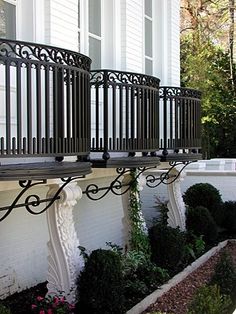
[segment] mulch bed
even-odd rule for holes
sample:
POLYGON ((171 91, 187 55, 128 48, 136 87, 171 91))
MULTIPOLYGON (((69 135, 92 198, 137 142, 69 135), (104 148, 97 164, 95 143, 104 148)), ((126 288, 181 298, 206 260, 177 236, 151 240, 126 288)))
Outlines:
POLYGON ((151 313, 154 311, 160 311, 165 312, 168 314, 186 314, 189 305, 193 298, 193 296, 197 289, 209 282, 214 272, 214 268, 219 260, 220 254, 226 251, 230 254, 236 267, 236 242, 231 242, 218 253, 213 256, 206 262, 193 272, 189 275, 181 282, 172 288, 161 297, 157 299, 156 303, 150 306, 144 313, 151 313))

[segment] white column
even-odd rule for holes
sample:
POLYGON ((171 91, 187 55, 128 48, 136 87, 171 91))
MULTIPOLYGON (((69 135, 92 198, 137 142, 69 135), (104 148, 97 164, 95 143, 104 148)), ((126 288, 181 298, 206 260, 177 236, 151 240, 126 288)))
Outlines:
MULTIPOLYGON (((73 215, 73 208, 77 202, 82 196, 82 191, 75 181, 67 185, 60 194, 61 198, 52 205, 47 211, 47 219, 50 239, 48 243, 48 273, 47 277, 48 283, 48 293, 51 294, 63 292, 69 302, 75 302, 76 298, 76 284, 79 272, 83 266, 83 259, 80 255, 79 244, 75 229, 73 215)), ((51 186, 47 196, 52 197, 61 185, 56 184, 51 186)))
MULTIPOLYGON (((180 175, 179 174, 180 168, 179 170, 177 166, 177 170, 175 167, 171 172, 170 175, 179 175, 179 177, 172 183, 168 185, 167 184, 168 189, 169 201, 167 205, 169 211, 168 212, 168 225, 174 228, 179 227, 183 232, 186 228, 186 223, 185 225, 186 220, 185 216, 186 208, 185 204, 183 200, 180 183, 184 178, 186 175, 185 171, 182 171, 180 175)), ((170 181, 173 180, 173 177, 168 180, 170 181)))

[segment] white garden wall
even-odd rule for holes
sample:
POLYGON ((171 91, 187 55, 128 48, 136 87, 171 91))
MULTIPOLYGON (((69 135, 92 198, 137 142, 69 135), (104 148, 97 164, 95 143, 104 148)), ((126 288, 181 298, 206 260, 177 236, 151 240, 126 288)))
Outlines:
MULTIPOLYGON (((236 159, 213 159, 208 161, 203 160, 192 164, 188 166, 185 171, 186 176, 184 176, 180 182, 182 194, 192 185, 198 183, 209 183, 216 187, 220 192, 222 196, 223 201, 236 201, 236 188, 235 190, 236 182, 236 159)), ((150 225, 154 217, 158 217, 158 210, 155 206, 155 202, 156 196, 163 201, 168 202, 169 200, 168 190, 168 186, 161 184, 158 188, 152 189, 145 187, 141 194, 142 198, 143 213, 148 225, 150 225)), ((156 175, 160 175, 159 171, 156 175)))

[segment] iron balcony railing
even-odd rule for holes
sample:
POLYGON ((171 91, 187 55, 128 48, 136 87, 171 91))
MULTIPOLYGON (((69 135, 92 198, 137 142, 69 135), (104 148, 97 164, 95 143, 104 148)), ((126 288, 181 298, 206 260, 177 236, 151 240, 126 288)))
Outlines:
POLYGON ((96 71, 91 71, 91 77, 90 81, 91 89, 91 130, 92 134, 91 139, 91 152, 103 152, 104 159, 109 158, 109 151, 136 152, 153 152, 159 149, 159 110, 158 106, 159 102, 159 79, 154 77, 135 73, 107 70, 98 70, 96 71))
POLYGON ((173 87, 160 87, 160 102, 159 106, 160 110, 160 149, 162 149, 165 155, 169 149, 179 150, 182 149, 198 150, 201 146, 201 106, 200 102, 201 94, 199 91, 187 88, 173 87))
POLYGON ((90 77, 89 73, 91 60, 85 56, 68 50, 37 44, 0 39, 0 97, 1 101, 0 118, 0 157, 46 156, 83 155, 89 154, 90 146, 90 87, 89 83, 90 77))

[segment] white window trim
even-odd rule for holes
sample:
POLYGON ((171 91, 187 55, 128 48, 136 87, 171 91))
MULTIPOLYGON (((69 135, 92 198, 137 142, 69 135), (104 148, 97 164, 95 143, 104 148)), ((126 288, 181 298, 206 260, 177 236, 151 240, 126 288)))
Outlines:
POLYGON ((144 54, 143 63, 143 72, 146 73, 146 69, 145 62, 147 60, 152 61, 152 76, 154 72, 154 21, 153 17, 154 9, 154 5, 153 0, 152 1, 152 17, 151 17, 145 13, 145 0, 143 2, 143 32, 144 36, 143 45, 143 56, 144 54), (152 57, 146 55, 145 50, 146 50, 145 43, 145 34, 146 36, 145 27, 145 19, 148 19, 152 24, 152 57))

